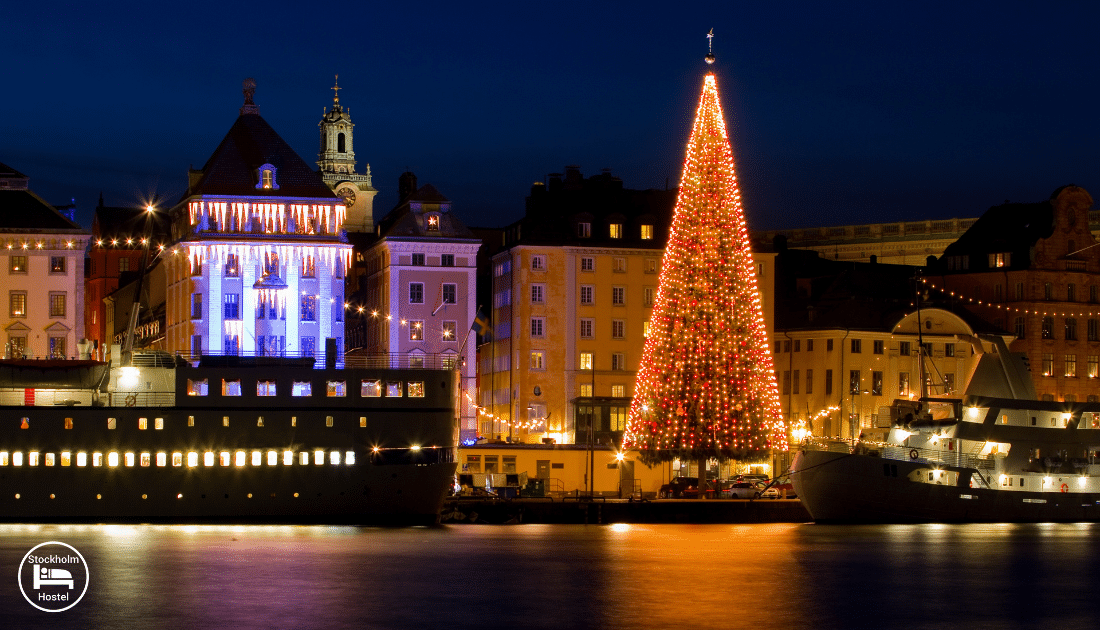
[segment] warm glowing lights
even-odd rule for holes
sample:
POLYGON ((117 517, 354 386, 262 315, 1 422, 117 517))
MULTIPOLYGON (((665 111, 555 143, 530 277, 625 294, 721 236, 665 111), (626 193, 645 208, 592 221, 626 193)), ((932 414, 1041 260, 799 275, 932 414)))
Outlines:
POLYGON ((638 450, 643 462, 665 461, 676 457, 759 457, 774 448, 785 451, 788 447, 751 250, 731 150, 713 75, 706 76, 683 168, 683 174, 653 310, 623 446, 638 450))

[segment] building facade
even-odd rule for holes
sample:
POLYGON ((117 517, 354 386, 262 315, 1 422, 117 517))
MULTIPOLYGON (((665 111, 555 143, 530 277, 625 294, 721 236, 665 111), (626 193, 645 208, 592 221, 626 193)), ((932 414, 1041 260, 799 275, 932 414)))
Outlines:
POLYGON ((60 213, 30 190, 28 176, 0 163, 0 253, 4 292, 7 298, 8 314, 4 323, 5 358, 38 358, 71 359, 81 354, 77 344, 84 337, 84 253, 89 241, 89 234, 60 213))
POLYGON ((187 355, 226 354, 306 356, 322 359, 330 348, 339 359, 343 354, 344 278, 352 253, 344 231, 345 206, 316 172, 311 169, 263 119, 253 101, 254 83, 248 80, 245 86, 245 102, 235 123, 202 169, 190 172, 189 190, 171 212, 173 237, 178 241, 164 257, 167 292, 167 349, 187 355))

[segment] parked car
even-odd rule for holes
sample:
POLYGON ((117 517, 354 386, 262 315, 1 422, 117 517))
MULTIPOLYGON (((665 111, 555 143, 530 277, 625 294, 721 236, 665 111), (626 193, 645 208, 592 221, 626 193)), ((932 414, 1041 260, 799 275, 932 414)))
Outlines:
POLYGON ((741 481, 733 484, 729 491, 731 498, 748 499, 757 499, 761 498, 778 499, 780 495, 778 491, 773 487, 767 489, 765 483, 758 481, 754 482, 750 481, 741 481))
POLYGON ((779 491, 781 496, 790 499, 797 498, 797 495, 794 490, 793 486, 789 477, 783 477, 773 486, 779 491))
POLYGON ((658 498, 695 498, 698 494, 698 477, 675 477, 668 483, 662 485, 658 492, 658 498))

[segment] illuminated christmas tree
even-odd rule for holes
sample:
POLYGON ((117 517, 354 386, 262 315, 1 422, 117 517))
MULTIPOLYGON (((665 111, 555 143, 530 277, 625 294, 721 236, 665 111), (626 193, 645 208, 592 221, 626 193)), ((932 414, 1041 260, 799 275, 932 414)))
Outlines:
POLYGON ((761 459, 774 449, 786 450, 785 433, 747 229, 735 173, 734 162, 713 73, 706 75, 684 164, 681 185, 661 273, 659 287, 629 415, 623 446, 639 450, 641 459, 648 464, 678 458, 692 462, 708 458, 761 459))

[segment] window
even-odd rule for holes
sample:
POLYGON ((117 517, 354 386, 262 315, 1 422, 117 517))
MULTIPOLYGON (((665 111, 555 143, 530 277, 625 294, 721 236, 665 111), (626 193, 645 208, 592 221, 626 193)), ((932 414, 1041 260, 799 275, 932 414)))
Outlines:
POLYGON ((202 310, 203 294, 199 293, 192 294, 191 315, 191 319, 202 319, 202 310))
POLYGON ((640 236, 642 240, 653 240, 653 225, 649 224, 642 224, 640 230, 640 236))
MULTIPOLYGON (((346 397, 346 381, 326 381, 326 397, 346 397)), ((331 424, 327 425, 331 427, 331 424)))
POLYGON ((457 321, 443 321, 441 334, 444 341, 453 341, 457 339, 457 321))
POLYGON ((591 238, 591 223, 585 222, 581 222, 577 224, 577 234, 579 238, 591 238))
POLYGON ((612 370, 626 370, 625 357, 624 353, 612 353, 612 370))
POLYGON ((1089 378, 1096 378, 1100 377, 1100 355, 1088 355, 1087 368, 1089 378))
POLYGON ((236 320, 240 319, 240 294, 230 293, 224 294, 224 310, 223 317, 227 320, 236 320))
POLYGON ((546 271, 546 263, 545 256, 541 255, 534 255, 531 259, 531 269, 534 271, 546 271))
POLYGON ((653 258, 646 258, 644 266, 644 273, 657 273, 657 259, 653 258))
POLYGON ((1022 339, 1025 337, 1026 328, 1025 327, 1025 320, 1023 316, 1019 316, 1014 318, 1014 333, 1017 338, 1022 339))
POLYGON ((590 272, 594 271, 594 258, 590 257, 582 257, 580 267, 581 271, 586 272, 590 272))
POLYGON ((651 322, 647 320, 643 322, 643 338, 649 338, 650 334, 650 330, 651 322))
POLYGON ((293 381, 291 393, 292 397, 311 397, 311 381, 293 381))
POLYGON ((579 370, 593 370, 593 353, 589 352, 583 352, 579 354, 579 370))
POLYGON ((883 371, 872 371, 871 394, 875 396, 881 396, 883 389, 883 371))
POLYGON ((989 266, 992 268, 1003 268, 1009 264, 1009 260, 1010 253, 992 253, 988 255, 989 259, 989 266))
POLYGON ((850 374, 849 393, 854 395, 856 394, 860 394, 860 370, 851 370, 850 374))
POLYGON ((805 387, 805 392, 808 396, 813 393, 812 389, 813 379, 813 369, 806 369, 805 387))
POLYGON ((1052 283, 1047 282, 1044 286, 1044 299, 1049 301, 1054 299, 1053 294, 1053 287, 1052 283))
POLYGON ((541 370, 545 369, 544 353, 541 351, 532 351, 530 354, 530 369, 541 370))
MULTIPOLYGON (((118 270, 120 273, 129 271, 129 258, 123 257, 118 259, 118 270)), ((201 263, 192 263, 191 275, 201 275, 201 263)))
POLYGON ((793 341, 793 352, 800 352, 801 350, 801 341, 800 339, 796 339, 794 340, 793 341))
POLYGON ((884 340, 873 340, 873 354, 880 354, 878 355, 884 354, 884 340))
POLYGON ((1066 300, 1070 302, 1075 302, 1076 300, 1075 284, 1070 282, 1067 286, 1067 296, 1066 300))
POLYGON ((312 336, 304 336, 300 338, 302 356, 308 357, 315 356, 316 352, 316 339, 312 336))
POLYGON ((236 254, 227 254, 224 269, 224 277, 239 277, 240 273, 238 258, 236 254))
POLYGON ((814 339, 807 339, 806 342, 806 351, 811 353, 814 349, 814 339))
POLYGON ((956 346, 952 343, 946 343, 944 348, 945 352, 945 357, 955 357, 956 346))
POLYGON ((316 321, 317 317, 317 296, 313 295, 301 295, 301 321, 316 321))
POLYGON ((783 341, 783 352, 786 353, 791 353, 792 351, 792 347, 791 340, 788 339, 783 341))
POLYGON ((377 379, 366 379, 361 381, 361 397, 380 397, 382 392, 381 381, 377 379))
POLYGON ((532 337, 543 337, 544 334, 545 318, 541 317, 533 317, 530 321, 530 329, 532 337))
POLYGON ((898 372, 899 395, 901 397, 907 397, 910 393, 910 378, 908 372, 898 372))
POLYGON ((301 277, 306 278, 314 278, 316 275, 315 262, 313 256, 309 255, 303 255, 302 260, 301 277))
POLYGON ((438 214, 427 214, 426 217, 426 229, 429 231, 439 231, 440 227, 440 218, 438 214))
POLYGON ((408 384, 408 397, 425 397, 425 385, 424 381, 410 381, 408 384))
POLYGON ((613 272, 620 273, 626 273, 626 259, 622 257, 614 257, 613 260, 613 272))
POLYGON ((652 307, 654 303, 655 287, 648 286, 643 288, 643 305, 647 307, 652 307))
POLYGON ((409 325, 410 332, 409 339, 411 341, 424 341, 424 324, 422 320, 410 320, 409 325))
POLYGON ((411 257, 411 264, 414 266, 425 266, 425 253, 413 253, 411 257))
POLYGON ((625 320, 612 320, 612 330, 611 334, 612 338, 617 339, 623 339, 625 336, 625 320))
POLYGON ((455 267, 455 258, 454 254, 441 254, 441 266, 446 267, 455 267))
POLYGON ((457 285, 452 283, 445 283, 440 286, 442 286, 441 293, 442 297, 441 300, 442 304, 457 304, 457 285))
POLYGON ((1089 319, 1087 322, 1087 337, 1088 341, 1100 341, 1100 320, 1096 319, 1089 319))
POLYGON ((579 334, 581 338, 592 338, 594 335, 594 320, 590 318, 582 318, 580 321, 580 327, 579 334))
POLYGON ((826 342, 826 351, 833 351, 834 341, 833 339, 827 339, 826 342))
POLYGON ((48 339, 48 356, 51 358, 66 358, 66 338, 62 336, 50 336, 48 339))
POLYGON ((13 335, 9 337, 10 358, 17 359, 23 358, 26 353, 27 337, 13 335))
POLYGON ((187 384, 187 391, 189 396, 208 396, 208 379, 188 379, 187 384))
POLYGON ((851 339, 850 347, 851 349, 851 353, 861 353, 861 339, 851 339))
POLYGON ((20 255, 13 255, 9 257, 9 272, 15 274, 15 273, 22 274, 27 273, 27 257, 20 255))
POLYGON ((13 291, 9 293, 10 315, 12 317, 27 317, 27 295, 25 291, 13 291))
POLYGON ((1065 321, 1065 340, 1077 340, 1077 320, 1074 318, 1067 318, 1065 321))
POLYGON ((609 237, 613 239, 618 239, 622 238, 623 224, 619 223, 611 223, 609 226, 609 237))
POLYGON ((64 274, 66 271, 66 260, 64 256, 50 256, 50 273, 57 274, 64 274))
POLYGON ((1053 318, 1049 316, 1044 316, 1042 322, 1042 339, 1053 339, 1053 318))
MULTIPOLYGON (((580 304, 590 305, 594 303, 594 287, 590 285, 582 285, 580 288, 580 304)), ((25 300, 25 294, 24 296, 24 302, 25 300)))
POLYGON ((793 370, 792 388, 792 392, 794 395, 798 395, 800 390, 800 370, 793 370))
POLYGON ((1044 353, 1042 356, 1042 367, 1041 374, 1044 376, 1053 376, 1053 354, 1049 353, 1044 353))
POLYGON ((257 396, 276 396, 276 381, 270 380, 264 381, 257 381, 257 396))
POLYGON ((424 287, 423 283, 409 283, 409 304, 424 304, 424 287))
POLYGON ((544 303, 545 286, 542 284, 533 284, 531 287, 531 302, 534 304, 540 304, 544 303))
POLYGON ((825 395, 828 396, 832 394, 833 386, 833 370, 828 368, 825 372, 825 395))
POLYGON ((1095 285, 1091 285, 1089 288, 1089 302, 1094 303, 1100 301, 1100 286, 1095 285))
POLYGON ((1015 285, 1015 300, 1024 300, 1024 284, 1021 282, 1017 282, 1015 285))
POLYGON ((781 394, 785 396, 791 394, 791 372, 788 370, 784 370, 782 376, 781 394))
POLYGON ((579 397, 592 397, 592 383, 582 383, 579 387, 579 397))
POLYGON ((1067 377, 1075 378, 1077 376, 1076 363, 1076 354, 1066 354, 1064 358, 1064 363, 1065 367, 1064 374, 1067 377))
POLYGON ((222 379, 222 396, 242 396, 241 383, 241 379, 222 379))
POLYGON ((625 304, 625 287, 612 287, 612 304, 615 305, 620 305, 620 306, 625 304))
POLYGON ((49 292, 49 317, 66 317, 66 292, 49 292))

